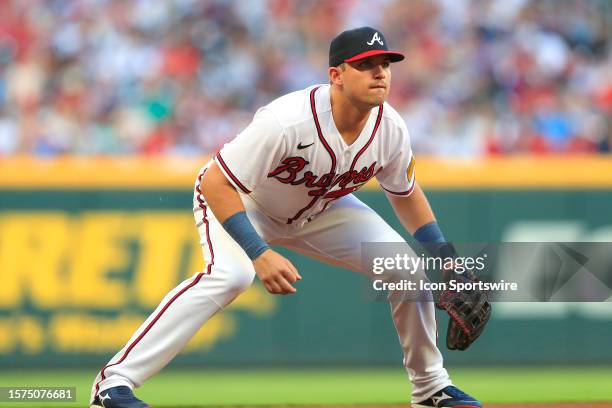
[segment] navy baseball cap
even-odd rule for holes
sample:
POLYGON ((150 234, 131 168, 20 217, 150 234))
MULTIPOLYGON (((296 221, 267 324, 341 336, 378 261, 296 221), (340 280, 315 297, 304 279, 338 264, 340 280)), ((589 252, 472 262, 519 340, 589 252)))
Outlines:
POLYGON ((342 32, 331 41, 329 52, 329 66, 334 67, 339 65, 344 62, 350 62, 376 55, 389 55, 391 62, 397 62, 404 59, 404 55, 400 53, 389 50, 386 39, 380 31, 370 27, 362 27, 342 32))

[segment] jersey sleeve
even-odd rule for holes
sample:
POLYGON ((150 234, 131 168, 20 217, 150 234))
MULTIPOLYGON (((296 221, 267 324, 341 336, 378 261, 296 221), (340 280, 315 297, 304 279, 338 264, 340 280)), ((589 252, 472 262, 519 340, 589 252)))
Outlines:
POLYGON ((403 196, 407 196, 411 194, 416 184, 415 169, 415 161, 410 144, 409 135, 407 129, 403 127, 397 142, 390 146, 391 153, 387 165, 380 170, 376 176, 379 183, 384 190, 391 194, 403 196))
POLYGON ((279 162, 284 152, 283 128, 271 112, 265 108, 261 108, 256 113, 251 123, 231 141, 223 146, 213 159, 229 181, 239 191, 248 194, 263 180, 267 177, 272 165, 279 162))

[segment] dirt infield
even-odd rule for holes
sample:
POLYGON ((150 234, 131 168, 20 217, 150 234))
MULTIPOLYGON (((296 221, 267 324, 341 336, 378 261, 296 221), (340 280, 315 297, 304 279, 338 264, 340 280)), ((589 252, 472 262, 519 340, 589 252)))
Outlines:
MULTIPOLYGON (((591 402, 589 403, 557 403, 527 404, 485 404, 483 408, 612 408, 612 402, 591 402)), ((350 406, 346 405, 326 406, 306 406, 300 407, 296 406, 286 407, 276 407, 279 408, 410 408, 407 404, 405 405, 358 405, 350 406)))
MULTIPOLYGON (((541 403, 511 404, 485 404, 484 408, 612 408, 612 402, 590 402, 588 403, 541 403)), ((404 405, 319 405, 299 406, 295 405, 285 406, 276 406, 273 408, 409 408, 408 404, 404 405)), ((240 407, 244 408, 248 407, 240 407)))
POLYGON ((593 402, 589 403, 555 403, 533 404, 499 404, 485 405, 485 408, 612 408, 612 402, 593 402))
POLYGON ((485 408, 612 408, 612 402, 593 402, 589 403, 556 403, 534 404, 499 404, 485 405, 485 408))
MULTIPOLYGON (((537 404, 485 404, 484 408, 612 408, 612 402, 590 402, 588 403, 559 403, 537 404)), ((319 407, 316 408, 408 408, 408 405, 351 405, 353 406, 345 405, 335 405, 337 406, 329 405, 331 406, 319 407)))
MULTIPOLYGON (((532 404, 485 404, 483 408, 612 408, 612 402, 592 402, 590 403, 554 403, 532 404)), ((350 408, 408 408, 408 405, 399 405, 391 406, 387 405, 385 406, 355 406, 350 408)), ((349 408, 346 406, 331 406, 326 408, 349 408)), ((322 406, 317 408, 323 408, 322 406)))

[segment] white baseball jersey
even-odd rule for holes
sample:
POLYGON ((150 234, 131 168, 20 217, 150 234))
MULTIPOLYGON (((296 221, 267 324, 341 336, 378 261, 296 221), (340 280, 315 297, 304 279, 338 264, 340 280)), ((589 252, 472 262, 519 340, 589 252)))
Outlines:
MULTIPOLYGON (((370 116, 360 135, 352 145, 347 146, 336 128, 332 117, 329 85, 320 85, 281 97, 258 111, 250 125, 215 156, 215 160, 228 179, 241 193, 248 217, 266 242, 292 250, 327 264, 340 266, 371 277, 371 271, 362 261, 361 247, 364 242, 393 242, 406 244, 406 252, 415 255, 402 237, 373 210, 351 194, 375 176, 385 190, 393 194, 409 195, 415 186, 414 164, 407 130, 400 116, 387 104, 371 110, 370 116)), ((206 268, 180 284, 165 296, 157 308, 137 330, 126 344, 98 373, 92 387, 92 400, 104 390, 119 386, 138 387, 173 359, 204 324, 250 286, 256 273, 252 262, 241 247, 235 242, 210 210, 199 187, 210 163, 201 170, 195 185, 193 208, 206 268)), ((438 348, 434 304, 430 301, 404 301, 390 296, 391 313, 404 355, 403 362, 412 383, 412 402, 422 401, 452 382, 443 366, 443 358, 438 348)))
POLYGON ((285 95, 258 110, 249 126, 217 153, 215 160, 230 182, 241 192, 249 195, 264 213, 277 221, 300 224, 322 212, 334 201, 357 190, 375 176, 383 188, 392 194, 409 195, 415 185, 414 164, 407 128, 400 115, 387 103, 371 110, 369 117, 359 136, 350 146, 346 144, 335 125, 332 114, 329 85, 318 85, 285 95))

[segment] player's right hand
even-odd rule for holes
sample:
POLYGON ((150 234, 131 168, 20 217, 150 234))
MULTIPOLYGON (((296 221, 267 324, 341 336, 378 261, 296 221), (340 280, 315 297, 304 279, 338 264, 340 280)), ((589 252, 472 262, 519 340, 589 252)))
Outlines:
POLYGON ((255 259, 253 263, 256 272, 259 278, 270 294, 292 294, 298 291, 291 285, 301 279, 301 277, 296 269, 289 260, 272 250, 268 249, 255 259))

